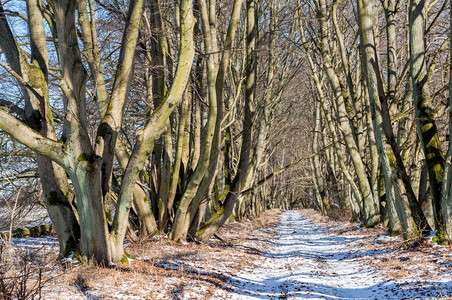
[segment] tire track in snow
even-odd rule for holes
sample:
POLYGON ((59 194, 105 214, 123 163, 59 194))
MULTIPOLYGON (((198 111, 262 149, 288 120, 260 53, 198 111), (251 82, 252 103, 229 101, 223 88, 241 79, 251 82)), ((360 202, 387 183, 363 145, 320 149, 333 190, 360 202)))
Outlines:
POLYGON ((264 258, 258 263, 259 267, 253 270, 245 270, 228 280, 225 285, 230 292, 221 291, 217 292, 212 299, 387 299, 391 297, 392 284, 386 281, 377 273, 359 262, 358 258, 372 254, 364 252, 355 252, 350 244, 360 237, 330 235, 321 227, 302 217, 298 211, 285 211, 281 216, 281 222, 277 229, 278 235, 274 240, 274 246, 261 253, 264 258))

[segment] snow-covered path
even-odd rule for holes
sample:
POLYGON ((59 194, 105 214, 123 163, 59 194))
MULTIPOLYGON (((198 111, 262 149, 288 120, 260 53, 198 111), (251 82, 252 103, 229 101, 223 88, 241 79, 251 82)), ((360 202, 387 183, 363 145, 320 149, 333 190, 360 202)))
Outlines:
POLYGON ((387 299, 393 297, 394 285, 386 281, 376 272, 361 264, 357 258, 369 255, 363 252, 357 253, 352 251, 350 245, 357 237, 330 235, 317 225, 302 217, 298 211, 287 211, 282 214, 277 236, 273 241, 274 246, 262 253, 265 258, 259 262, 259 267, 253 270, 244 270, 227 282, 230 292, 219 292, 213 298, 232 299, 387 299))

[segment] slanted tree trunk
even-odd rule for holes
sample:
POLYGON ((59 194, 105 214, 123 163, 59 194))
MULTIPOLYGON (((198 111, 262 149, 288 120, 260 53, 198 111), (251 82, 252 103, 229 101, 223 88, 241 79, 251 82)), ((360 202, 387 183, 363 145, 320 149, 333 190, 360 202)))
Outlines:
MULTIPOLYGON (((207 84, 209 109, 208 113, 207 122, 202 140, 202 147, 199 162, 190 180, 177 208, 175 220, 171 234, 171 238, 177 241, 186 239, 190 224, 194 216, 190 214, 189 207, 193 199, 194 199, 209 166, 211 152, 211 148, 213 147, 218 105, 215 84, 218 68, 217 70, 216 48, 214 32, 211 27, 209 15, 210 11, 205 0, 201 0, 200 3, 202 26, 204 37, 204 45, 207 56, 206 64, 207 70, 207 84)), ((211 9, 216 15, 215 5, 211 9)))
MULTIPOLYGON (((96 29, 96 20, 94 12, 93 2, 89 0, 89 15, 86 5, 86 1, 77 1, 78 17, 78 22, 82 32, 82 40, 84 47, 83 54, 87 59, 91 74, 96 84, 96 101, 101 117, 105 118, 108 111, 109 95, 107 90, 101 65, 96 29)), ((157 229, 156 221, 151 210, 149 198, 141 187, 137 184, 134 188, 134 201, 141 221, 143 234, 153 234, 157 229)), ((129 157, 126 145, 119 135, 117 137, 118 141, 115 147, 115 155, 123 171, 126 169, 129 157)))
POLYGON ((363 199, 364 215, 364 221, 366 225, 371 227, 376 225, 380 220, 379 211, 378 196, 372 194, 372 189, 365 171, 366 169, 358 149, 353 130, 350 124, 350 119, 348 115, 342 88, 338 77, 333 67, 331 58, 328 47, 328 36, 327 15, 327 6, 325 0, 319 0, 318 14, 318 18, 320 26, 321 42, 320 42, 323 60, 323 65, 333 91, 334 98, 336 102, 338 119, 340 125, 344 136, 344 140, 352 161, 356 174, 359 188, 363 199))
POLYGON ((230 189, 222 193, 226 195, 219 211, 215 212, 211 218, 201 227, 196 234, 197 238, 203 241, 207 241, 230 217, 236 204, 243 185, 246 180, 250 166, 250 160, 252 144, 253 121, 254 111, 254 103, 257 74, 257 57, 256 52, 257 24, 255 8, 256 4, 255 0, 246 0, 246 17, 247 21, 246 30, 246 55, 245 76, 246 80, 245 87, 245 103, 241 146, 238 170, 230 189))
POLYGON ((192 2, 188 0, 183 0, 180 5, 181 17, 181 21, 180 49, 178 65, 173 82, 166 96, 158 108, 151 114, 147 123, 143 129, 138 134, 136 143, 133 149, 122 183, 119 200, 113 222, 111 235, 115 250, 114 257, 118 260, 123 253, 123 241, 126 229, 124 225, 127 220, 131 202, 133 199, 133 191, 131 188, 137 180, 140 172, 150 154, 151 147, 156 139, 160 136, 167 124, 166 121, 176 106, 180 103, 190 75, 194 55, 193 34, 194 22, 192 2))
POLYGON ((386 96, 384 92, 380 71, 378 56, 376 50, 374 27, 376 3, 372 0, 359 0, 358 5, 363 56, 363 63, 365 72, 369 98, 374 130, 376 137, 378 151, 384 174, 386 195, 391 220, 390 224, 393 230, 397 223, 397 215, 400 220, 405 238, 410 238, 417 234, 417 229, 416 224, 411 216, 411 212, 409 206, 409 199, 403 195, 411 196, 412 203, 416 203, 416 199, 412 190, 406 193, 399 174, 402 173, 397 170, 397 156, 400 160, 400 152, 397 146, 394 136, 386 96), (393 207, 396 206, 398 214, 394 214, 393 207))
POLYGON ((195 234, 198 229, 207 208, 207 201, 204 199, 210 200, 217 173, 221 143, 221 123, 223 119, 224 93, 224 85, 232 51, 232 45, 239 22, 241 1, 236 0, 233 5, 233 9, 226 36, 224 50, 220 58, 216 53, 218 51, 215 20, 216 9, 216 5, 214 1, 210 1, 209 4, 201 2, 201 12, 202 26, 204 34, 204 45, 206 50, 209 54, 207 58, 207 86, 209 99, 215 100, 216 106, 209 105, 209 117, 207 125, 208 126, 212 123, 211 133, 212 135, 209 139, 207 134, 203 140, 204 147, 211 143, 209 153, 201 152, 199 164, 205 164, 205 170, 201 181, 196 187, 195 193, 191 199, 187 198, 186 207, 179 207, 176 214, 175 223, 172 233, 172 239, 185 239, 189 229, 191 238, 195 237, 195 234), (211 113, 216 113, 216 115, 211 115, 211 113), (175 234, 176 230, 180 232, 175 234))

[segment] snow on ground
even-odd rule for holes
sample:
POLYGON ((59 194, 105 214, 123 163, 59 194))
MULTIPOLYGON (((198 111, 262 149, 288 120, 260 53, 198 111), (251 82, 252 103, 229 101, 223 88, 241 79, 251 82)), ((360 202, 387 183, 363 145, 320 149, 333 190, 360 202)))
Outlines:
POLYGON ((443 297, 452 296, 452 278, 444 278, 446 282, 414 283, 408 282, 404 285, 384 278, 379 272, 361 262, 361 258, 384 254, 390 250, 380 250, 356 251, 354 243, 361 236, 345 236, 333 235, 326 229, 301 216, 298 211, 285 211, 281 217, 281 224, 277 227, 278 235, 274 240, 274 245, 261 254, 263 258, 256 269, 246 269, 230 279, 227 283, 229 293, 219 289, 212 299, 383 299, 408 299, 420 297, 424 298, 421 289, 428 293, 426 297, 443 297))
MULTIPOLYGON (((16 210, 14 218, 14 223, 13 229, 27 227, 27 228, 39 225, 47 224, 51 224, 51 221, 45 208, 39 205, 28 205, 24 206, 21 206, 16 210)), ((11 213, 8 207, 4 204, 0 202, 0 231, 8 231, 9 229, 11 213)))
POLYGON ((11 244, 15 246, 16 246, 16 248, 28 249, 32 249, 37 250, 44 249, 50 252, 50 251, 54 251, 59 248, 58 247, 58 240, 56 235, 52 233, 52 235, 45 236, 40 238, 32 238, 28 237, 24 238, 14 238, 11 240, 11 244))
MULTIPOLYGON (((430 240, 425 240, 408 249, 400 246, 404 244, 400 237, 388 237, 384 228, 362 228, 355 224, 330 220, 311 210, 281 212, 276 210, 265 211, 261 218, 225 225, 218 234, 222 241, 213 240, 205 244, 186 243, 182 244, 176 243, 162 236, 127 245, 127 251, 137 259, 128 264, 118 264, 115 268, 107 269, 90 265, 76 265, 55 260, 43 269, 46 281, 42 291, 44 299, 249 299, 452 299, 452 248, 432 245, 430 240)), ((56 236, 34 238, 13 238, 12 243, 14 248, 57 254, 58 248, 56 236)))

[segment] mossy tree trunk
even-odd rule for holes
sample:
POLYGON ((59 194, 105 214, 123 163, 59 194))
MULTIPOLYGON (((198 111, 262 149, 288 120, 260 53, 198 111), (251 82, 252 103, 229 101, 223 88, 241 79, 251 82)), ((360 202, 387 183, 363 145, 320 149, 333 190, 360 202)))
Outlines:
POLYGON ((182 240, 186 238, 190 229, 190 236, 193 238, 204 216, 205 210, 207 207, 207 201, 210 200, 217 175, 217 170, 219 163, 219 157, 222 137, 221 126, 223 118, 224 96, 224 88, 226 77, 230 62, 233 43, 240 18, 241 1, 236 0, 233 5, 233 9, 226 33, 224 50, 218 55, 218 47, 216 23, 215 19, 217 13, 215 1, 200 1, 200 12, 201 21, 204 37, 204 47, 208 54, 206 63, 207 81, 207 95, 209 99, 209 113, 202 143, 201 151, 197 166, 191 182, 192 186, 188 185, 181 200, 181 205, 177 209, 174 225, 171 235, 174 240, 182 240), (189 188, 194 190, 188 194, 189 188), (200 177, 196 179, 195 175, 200 177))
POLYGON ((213 8, 208 7, 205 0, 201 0, 200 3, 202 27, 204 36, 204 48, 207 54, 206 66, 207 70, 207 83, 208 111, 207 122, 204 129, 202 140, 202 146, 198 164, 194 172, 187 185, 176 211, 175 220, 171 234, 171 238, 177 241, 186 239, 190 224, 194 216, 190 214, 189 207, 195 197, 209 166, 211 151, 214 141, 214 136, 216 128, 216 124, 218 104, 215 86, 216 77, 218 69, 217 53, 216 45, 214 42, 216 39, 210 23, 210 15, 211 9, 216 14, 215 4, 213 8))
MULTIPOLYGON (((397 219, 400 219, 405 237, 410 238, 417 235, 417 226, 423 225, 420 223, 415 223, 411 215, 409 203, 417 204, 417 201, 412 190, 411 185, 407 185, 409 190, 405 189, 399 174, 404 173, 404 165, 402 171, 397 169, 397 160, 401 162, 400 151, 394 137, 389 111, 389 108, 386 95, 383 88, 383 84, 380 74, 380 69, 378 55, 376 51, 375 31, 375 15, 376 5, 375 1, 369 0, 358 0, 358 7, 360 24, 360 31, 363 56, 363 62, 373 123, 374 130, 376 137, 378 151, 383 170, 387 202, 390 213, 390 222, 392 230, 396 230, 397 219), (397 214, 393 211, 394 206, 396 208, 397 214)), ((418 204, 415 214, 420 212, 423 215, 418 204)))
MULTIPOLYGON (((452 243, 452 137, 452 106, 450 106, 449 117, 449 142, 447 155, 445 159, 444 175, 443 179, 442 190, 441 204, 442 210, 442 215, 444 227, 445 239, 450 243, 452 243)), ((450 47, 449 56, 449 95, 452 95, 452 43, 449 42, 450 47)), ((452 4, 450 7, 450 16, 449 23, 451 29, 452 27, 452 4)), ((452 30, 449 30, 449 40, 452 40, 452 30)))
POLYGON ((444 157, 441 148, 438 131, 435 120, 435 110, 429 93, 428 78, 428 72, 426 56, 426 38, 425 34, 426 28, 427 12, 428 0, 411 0, 409 7, 409 23, 410 57, 410 71, 413 93, 413 99, 416 115, 416 121, 419 137, 424 154, 429 177, 430 188, 437 230, 437 238, 440 243, 444 240, 444 226, 442 217, 441 188, 444 172, 444 157))
MULTIPOLYGON (((127 220, 131 202, 133 199, 133 191, 131 188, 135 183, 149 155, 155 140, 159 137, 167 125, 167 120, 176 106, 181 102, 183 94, 189 79, 194 56, 193 30, 194 26, 194 22, 192 1, 185 0, 180 3, 181 23, 180 48, 178 65, 173 82, 166 95, 159 106, 150 116, 145 126, 139 133, 129 161, 127 169, 124 175, 114 221, 113 222, 111 236, 116 249, 122 249, 123 241, 126 229, 124 225, 127 220)), ((119 252, 115 254, 118 259, 121 253, 119 252)))
MULTIPOLYGON (((84 46, 82 53, 86 57, 91 74, 96 85, 96 101, 100 114, 101 118, 105 118, 108 111, 108 104, 111 96, 107 90, 104 74, 101 66, 100 53, 97 37, 96 24, 96 18, 94 12, 93 1, 88 1, 89 5, 89 11, 85 1, 77 1, 78 21, 82 34, 81 38, 84 46)), ((156 221, 151 210, 149 198, 141 187, 137 184, 134 188, 134 202, 139 214, 142 227, 142 234, 153 234, 157 229, 156 221)), ((114 152, 120 166, 123 171, 126 169, 128 161, 130 155, 124 142, 118 134, 114 152)), ((122 77, 123 72, 117 74, 122 77)), ((116 85, 121 87, 121 84, 116 85)))
POLYGON ((245 76, 246 80, 245 87, 245 102, 242 137, 242 143, 240 151, 240 155, 237 173, 229 189, 225 189, 222 196, 224 199, 220 209, 214 213, 210 219, 197 231, 196 237, 203 241, 207 241, 230 217, 239 197, 240 192, 252 166, 250 160, 252 145, 252 140, 255 94, 257 75, 257 58, 256 49, 257 37, 256 0, 246 0, 246 55, 245 76))
MULTIPOLYGON (((122 44, 119 54, 117 68, 109 97, 100 99, 99 108, 101 115, 94 144, 88 130, 89 126, 87 118, 86 84, 88 77, 81 55, 75 22, 76 2, 67 0, 53 1, 50 5, 55 17, 56 31, 59 46, 58 50, 61 66, 61 75, 60 86, 66 111, 62 140, 58 141, 54 137, 48 137, 17 119, 6 110, 0 108, 0 127, 15 139, 36 152, 62 167, 71 180, 75 190, 77 209, 80 221, 80 245, 82 258, 107 264, 121 260, 124 256, 123 241, 128 224, 128 217, 134 194, 137 181, 153 146, 153 142, 160 137, 174 108, 181 100, 184 89, 187 84, 194 56, 193 35, 193 15, 192 2, 187 0, 181 1, 180 10, 182 15, 179 60, 173 83, 161 104, 149 117, 146 124, 139 134, 126 168, 119 195, 116 211, 111 230, 108 229, 103 201, 110 196, 110 185, 117 138, 123 121, 124 108, 129 92, 144 3, 140 0, 130 2, 122 44)), ((36 77, 25 78, 11 70, 25 88, 40 100, 43 90, 31 84, 36 77)), ((90 62, 95 70, 96 60, 94 56, 90 62)), ((55 196, 50 202, 59 203, 55 196)), ((98 76, 94 79, 98 82, 102 79, 98 76)))

